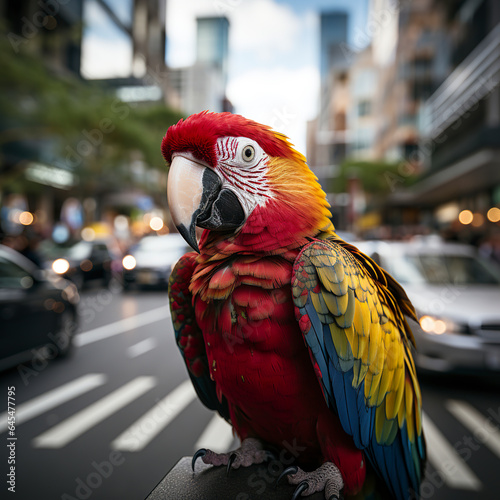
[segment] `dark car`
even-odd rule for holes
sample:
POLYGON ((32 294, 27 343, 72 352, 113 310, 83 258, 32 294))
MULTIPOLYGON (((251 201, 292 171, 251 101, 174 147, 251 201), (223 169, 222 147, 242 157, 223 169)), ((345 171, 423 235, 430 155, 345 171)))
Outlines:
POLYGON ((46 263, 46 267, 50 267, 53 272, 65 278, 70 280, 80 289, 90 282, 99 280, 103 285, 108 285, 112 277, 112 272, 113 256, 106 242, 101 240, 89 241, 82 240, 68 247, 54 246, 44 250, 44 255, 46 263))
POLYGON ((52 357, 67 355, 71 350, 73 339, 77 324, 77 305, 79 298, 78 291, 73 284, 60 278, 46 278, 43 271, 19 253, 0 244, 0 371, 32 359, 39 349, 46 351, 42 354, 52 357))
POLYGON ((181 256, 192 250, 186 243, 180 234, 175 233, 166 235, 150 236, 143 237, 138 244, 131 248, 129 252, 122 260, 123 268, 123 285, 124 289, 128 289, 135 285, 142 287, 167 287, 169 277, 174 265, 181 256))

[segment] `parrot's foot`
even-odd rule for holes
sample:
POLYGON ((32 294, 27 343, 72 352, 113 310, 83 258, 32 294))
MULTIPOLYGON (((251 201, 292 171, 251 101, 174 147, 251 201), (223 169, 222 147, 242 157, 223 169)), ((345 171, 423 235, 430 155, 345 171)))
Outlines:
POLYGON ((291 466, 284 470, 277 480, 277 484, 283 476, 287 475, 289 483, 297 486, 291 500, 295 500, 301 496, 307 496, 319 491, 324 491, 326 500, 338 500, 340 497, 340 492, 344 485, 342 477, 340 472, 336 465, 331 462, 324 462, 317 470, 310 472, 306 472, 295 466, 291 466))
POLYGON ((211 450, 202 448, 195 453, 192 460, 192 468, 194 472, 195 461, 202 456, 202 461, 206 464, 210 464, 216 466, 227 465, 227 473, 232 468, 236 469, 242 466, 246 467, 255 464, 259 464, 263 462, 271 456, 270 452, 264 450, 261 442, 254 438, 247 438, 241 443, 241 447, 236 450, 226 453, 216 453, 211 450))

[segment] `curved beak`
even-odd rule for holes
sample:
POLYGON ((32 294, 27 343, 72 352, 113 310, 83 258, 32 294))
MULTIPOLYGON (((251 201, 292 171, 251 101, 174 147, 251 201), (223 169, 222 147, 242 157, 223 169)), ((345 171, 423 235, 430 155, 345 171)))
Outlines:
POLYGON ((183 156, 175 155, 171 163, 168 178, 167 194, 169 205, 173 220, 180 233, 191 247, 199 253, 199 249, 196 237, 196 226, 213 230, 233 230, 241 226, 246 218, 244 211, 236 195, 228 189, 222 189, 222 181, 214 170, 183 156))

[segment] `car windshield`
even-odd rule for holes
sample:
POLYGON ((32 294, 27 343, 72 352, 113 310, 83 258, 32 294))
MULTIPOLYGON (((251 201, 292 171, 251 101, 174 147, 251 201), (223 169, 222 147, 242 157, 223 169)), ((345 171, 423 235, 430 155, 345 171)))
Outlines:
POLYGON ((406 284, 453 284, 458 285, 485 284, 500 285, 500 273, 494 264, 479 258, 465 255, 409 254, 390 257, 389 266, 391 274, 400 282, 406 284))
POLYGON ((140 241, 137 247, 138 251, 149 252, 154 252, 152 253, 171 251, 178 251, 186 247, 186 243, 182 239, 174 238, 166 237, 168 238, 158 237, 147 237, 140 241))
POLYGON ((66 245, 59 245, 47 242, 43 243, 40 247, 40 251, 46 259, 54 260, 62 257, 77 260, 88 258, 91 252, 91 243, 85 241, 81 241, 70 246, 66 245))
POLYGON ((68 249, 65 255, 68 259, 80 260, 88 258, 91 252, 91 244, 85 241, 81 241, 68 249))

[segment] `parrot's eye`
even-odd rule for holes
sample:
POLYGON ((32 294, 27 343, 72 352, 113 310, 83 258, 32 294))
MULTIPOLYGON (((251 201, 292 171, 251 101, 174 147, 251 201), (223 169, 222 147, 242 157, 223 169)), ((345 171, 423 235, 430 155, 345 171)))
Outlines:
POLYGON ((255 152, 254 148, 250 145, 249 145, 245 147, 242 152, 242 156, 244 161, 249 162, 253 160, 255 156, 255 152))

